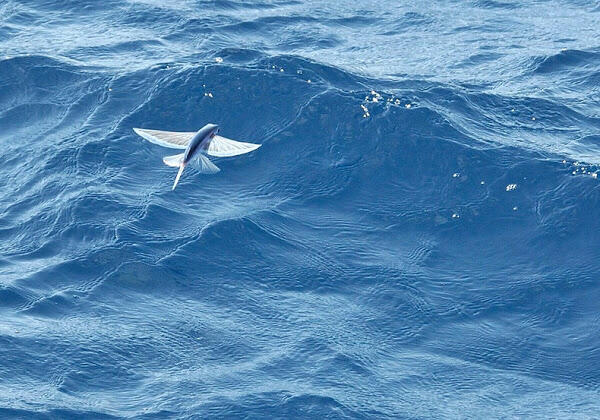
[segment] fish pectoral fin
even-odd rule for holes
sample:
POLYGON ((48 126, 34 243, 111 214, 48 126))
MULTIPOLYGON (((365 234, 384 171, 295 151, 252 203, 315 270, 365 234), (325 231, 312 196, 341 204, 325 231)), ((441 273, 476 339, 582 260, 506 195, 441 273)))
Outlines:
POLYGON ((255 150, 261 146, 260 144, 256 144, 236 141, 217 135, 215 135, 211 140, 205 150, 208 155, 219 157, 228 157, 235 156, 251 152, 251 151, 255 150))
POLYGON ((163 162, 167 165, 173 167, 179 167, 183 161, 184 153, 168 156, 163 157, 163 162))
POLYGON ((214 174, 219 172, 221 170, 212 162, 211 162, 209 158, 201 153, 198 153, 197 157, 192 160, 193 167, 197 169, 200 173, 209 174, 214 174))
POLYGON ((187 146, 192 138, 196 133, 192 132, 173 132, 158 130, 145 129, 137 128, 133 128, 134 132, 148 141, 165 147, 179 149, 186 149, 187 146))

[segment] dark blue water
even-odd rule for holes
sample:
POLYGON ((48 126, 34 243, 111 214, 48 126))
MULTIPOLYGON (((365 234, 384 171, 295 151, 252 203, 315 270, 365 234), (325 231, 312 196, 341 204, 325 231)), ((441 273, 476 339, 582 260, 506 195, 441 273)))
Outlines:
POLYGON ((600 418, 600 88, 600 5, 594 1, 316 1, 0 0, 0 418, 600 418), (209 122, 220 124, 223 136, 264 145, 252 154, 214 161, 223 171, 211 177, 187 169, 176 191, 170 191, 176 171, 162 164, 162 157, 176 152, 148 143, 133 133, 133 127, 192 132, 209 122))

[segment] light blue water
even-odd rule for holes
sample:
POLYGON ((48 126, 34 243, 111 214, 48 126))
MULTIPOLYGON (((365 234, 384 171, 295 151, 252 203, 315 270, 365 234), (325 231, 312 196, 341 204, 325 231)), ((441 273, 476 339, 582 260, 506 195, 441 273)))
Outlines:
POLYGON ((83 1, 1 0, 0 9, 0 418, 600 418, 600 235, 600 221, 600 4, 590 1, 425 1, 416 3, 363 1, 83 1), (240 157, 214 160, 223 171, 211 177, 187 169, 174 193, 170 190, 176 171, 162 164, 162 157, 176 152, 146 142, 132 132, 133 127, 193 132, 208 122, 219 123, 223 136, 264 145, 257 151, 240 157))

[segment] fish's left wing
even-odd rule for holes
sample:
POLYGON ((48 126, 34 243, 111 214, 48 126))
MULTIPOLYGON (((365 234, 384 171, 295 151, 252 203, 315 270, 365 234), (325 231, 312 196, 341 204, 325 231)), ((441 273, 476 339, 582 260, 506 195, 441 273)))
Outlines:
POLYGON ((206 154, 216 157, 230 157, 248 153, 259 148, 262 144, 256 144, 236 141, 217 135, 215 135, 205 148, 206 154))
POLYGON ((197 133, 193 132, 174 132, 157 130, 133 128, 134 132, 143 138, 151 142, 159 145, 165 147, 179 149, 186 149, 191 139, 197 133))

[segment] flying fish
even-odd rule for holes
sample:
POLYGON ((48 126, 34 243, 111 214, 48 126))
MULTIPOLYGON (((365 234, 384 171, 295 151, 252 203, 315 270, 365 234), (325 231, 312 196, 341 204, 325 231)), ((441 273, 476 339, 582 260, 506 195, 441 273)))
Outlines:
POLYGON ((221 171, 207 156, 222 157, 230 157, 248 153, 259 148, 261 144, 256 144, 236 141, 217 135, 219 131, 219 126, 215 124, 207 124, 196 132, 173 132, 149 129, 133 128, 134 132, 143 138, 151 142, 165 147, 177 149, 184 149, 183 153, 164 157, 163 161, 166 165, 179 168, 172 190, 176 187, 185 167, 190 163, 198 169, 200 173, 213 174, 221 171))

